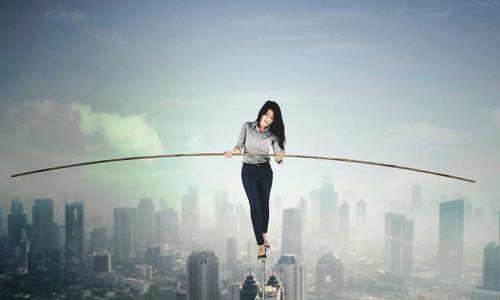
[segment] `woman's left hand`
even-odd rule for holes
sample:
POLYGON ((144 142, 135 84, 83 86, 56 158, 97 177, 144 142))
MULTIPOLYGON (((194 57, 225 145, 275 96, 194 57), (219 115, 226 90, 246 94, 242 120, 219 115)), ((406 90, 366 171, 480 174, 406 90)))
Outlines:
POLYGON ((280 161, 284 159, 285 154, 281 151, 278 151, 275 156, 276 161, 280 161))

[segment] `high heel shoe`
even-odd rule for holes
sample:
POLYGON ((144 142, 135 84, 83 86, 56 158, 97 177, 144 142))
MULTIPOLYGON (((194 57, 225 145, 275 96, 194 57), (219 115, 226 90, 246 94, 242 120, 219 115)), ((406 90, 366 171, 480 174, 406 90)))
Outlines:
POLYGON ((263 255, 258 255, 258 260, 262 261, 266 259, 267 259, 267 250, 265 246, 265 249, 264 247, 265 251, 263 255))
POLYGON ((265 248, 266 248, 270 249, 270 245, 268 244, 266 245, 265 243, 265 248))

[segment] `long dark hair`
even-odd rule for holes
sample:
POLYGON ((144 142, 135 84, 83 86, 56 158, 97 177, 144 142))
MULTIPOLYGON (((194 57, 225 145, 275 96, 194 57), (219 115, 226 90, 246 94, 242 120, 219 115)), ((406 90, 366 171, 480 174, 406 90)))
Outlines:
POLYGON ((259 112, 256 120, 258 127, 262 116, 266 114, 269 109, 272 109, 274 113, 274 118, 272 123, 269 128, 270 132, 278 138, 278 142, 281 149, 285 150, 285 146, 286 141, 285 134, 285 130, 282 116, 280 107, 276 102, 267 100, 262 107, 259 112))

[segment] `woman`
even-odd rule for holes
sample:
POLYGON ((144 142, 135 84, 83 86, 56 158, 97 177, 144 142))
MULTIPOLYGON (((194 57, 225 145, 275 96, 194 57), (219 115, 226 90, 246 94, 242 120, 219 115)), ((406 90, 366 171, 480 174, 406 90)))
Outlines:
MULTIPOLYGON (((268 156, 249 156, 245 155, 243 158, 243 164, 241 172, 242 180, 245 191, 249 201, 251 217, 254 232, 258 247, 258 259, 266 259, 266 248, 270 248, 269 244, 266 238, 266 234, 268 230, 269 216, 269 197, 271 189, 273 177, 273 172, 269 163, 270 159, 268 156)), ((231 158, 233 154, 241 153, 243 148, 243 153, 268 153, 271 145, 275 156, 275 161, 280 164, 282 163, 285 155, 285 132, 280 108, 276 102, 271 101, 267 101, 262 107, 259 112, 257 118, 254 122, 245 122, 242 127, 236 144, 233 150, 224 152, 224 157, 231 158)))

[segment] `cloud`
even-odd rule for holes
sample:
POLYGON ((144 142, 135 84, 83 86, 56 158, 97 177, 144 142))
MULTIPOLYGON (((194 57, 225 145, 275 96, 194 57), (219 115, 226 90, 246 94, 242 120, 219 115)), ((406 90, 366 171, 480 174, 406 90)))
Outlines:
POLYGON ((414 121, 410 122, 405 122, 391 128, 386 129, 389 133, 394 135, 399 139, 405 140, 412 143, 417 143, 439 145, 443 145, 456 146, 468 144, 472 141, 472 137, 465 133, 460 132, 456 130, 441 127, 428 122, 420 121, 414 121))
POLYGON ((76 157, 84 153, 97 153, 101 155, 109 155, 115 153, 123 155, 143 155, 160 154, 163 150, 163 145, 156 130, 148 122, 147 116, 143 114, 124 116, 112 113, 94 112, 89 105, 78 103, 63 103, 52 100, 34 100, 2 106, 0 117, 0 133, 2 137, 0 144, 6 149, 22 149, 26 155, 37 156, 41 161, 56 159, 62 157, 76 157))
POLYGON ((90 106, 74 103, 71 109, 79 115, 79 124, 80 132, 85 136, 96 136, 112 148, 125 155, 130 155, 134 154, 141 155, 146 155, 161 154, 163 150, 162 144, 158 134, 154 128, 149 125, 146 116, 142 114, 127 116, 121 116, 117 114, 94 112, 90 106))

